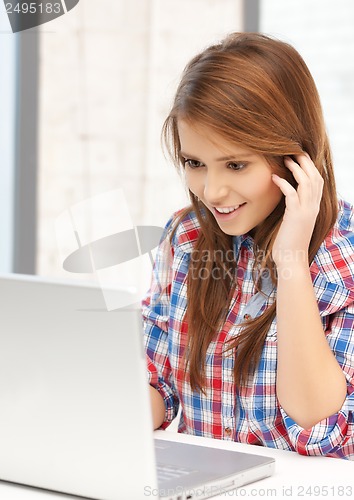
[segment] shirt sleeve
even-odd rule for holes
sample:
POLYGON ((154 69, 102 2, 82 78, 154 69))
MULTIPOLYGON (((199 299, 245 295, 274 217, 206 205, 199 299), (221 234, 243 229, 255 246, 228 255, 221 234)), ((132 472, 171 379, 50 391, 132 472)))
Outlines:
MULTIPOLYGON (((323 319, 326 326, 325 334, 328 342, 345 375, 347 383, 347 396, 340 410, 335 414, 319 422, 310 429, 304 429, 300 426, 280 407, 282 416, 292 444, 298 453, 304 455, 329 455, 333 454, 344 457, 353 452, 354 446, 354 305, 352 301, 349 305, 323 319)), ((351 297, 351 293, 347 291, 347 297, 351 297)))
POLYGON ((144 341, 147 359, 148 380, 151 386, 157 389, 163 398, 166 410, 165 413, 165 418, 161 428, 165 430, 176 416, 178 412, 179 403, 169 359, 168 331, 170 303, 170 298, 172 275, 173 249, 170 242, 170 238, 172 226, 172 219, 168 222, 158 248, 153 269, 150 289, 142 304, 142 310, 144 326, 144 341))

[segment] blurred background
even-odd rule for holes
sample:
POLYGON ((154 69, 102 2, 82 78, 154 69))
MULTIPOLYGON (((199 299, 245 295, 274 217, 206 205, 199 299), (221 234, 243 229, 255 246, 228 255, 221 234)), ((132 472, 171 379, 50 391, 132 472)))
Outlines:
POLYGON ((184 66, 196 52, 232 31, 258 31, 273 35, 294 45, 306 61, 318 85, 334 156, 339 195, 353 203, 354 170, 351 157, 354 134, 354 2, 350 0, 286 0, 134 0, 81 0, 73 10, 47 24, 16 34, 11 32, 4 5, 0 3, 0 247, 0 271, 60 277, 66 276, 57 244, 56 223, 61 214, 76 204, 113 189, 123 190, 134 225, 164 225, 172 212, 189 203, 185 190, 171 163, 163 155, 160 142, 160 131, 184 66))

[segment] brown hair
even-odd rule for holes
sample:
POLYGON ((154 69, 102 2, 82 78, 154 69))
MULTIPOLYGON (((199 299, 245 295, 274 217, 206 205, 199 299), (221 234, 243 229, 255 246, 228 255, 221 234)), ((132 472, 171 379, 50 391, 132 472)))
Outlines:
MULTIPOLYGON (((163 126, 163 137, 168 150, 178 168, 182 167, 177 121, 181 119, 208 127, 227 141, 239 144, 264 157, 273 167, 277 173, 295 185, 295 181, 283 163, 283 156, 307 152, 325 180, 320 209, 309 248, 309 260, 312 261, 320 245, 335 223, 338 208, 330 148, 325 128, 319 96, 313 79, 304 61, 295 49, 286 43, 258 33, 233 33, 219 43, 208 48, 193 58, 184 70, 171 110, 163 126)), ((209 210, 204 210, 201 202, 190 192, 192 205, 185 211, 195 211, 200 225, 200 233, 193 252, 187 280, 188 353, 186 361, 188 365, 190 382, 193 389, 203 390, 206 351, 210 343, 223 325, 236 284, 229 272, 223 273, 223 279, 214 279, 212 269, 230 269, 230 264, 236 274, 236 263, 226 262, 225 257, 232 249, 232 237, 222 232, 209 210), (199 258, 206 250, 217 257, 211 259, 199 258), (209 276, 209 279, 198 279, 198 276, 209 276)), ((240 333, 229 346, 236 349, 234 375, 236 384, 243 384, 258 364, 266 336, 275 315, 276 307, 274 303, 258 317, 243 323, 240 333)), ((261 269, 269 271, 275 284, 276 277, 271 256, 272 243, 280 226, 285 207, 284 198, 254 234, 254 247, 262 251, 262 260, 257 262, 261 269)), ((253 273, 256 289, 260 287, 257 270, 254 266, 253 273)))

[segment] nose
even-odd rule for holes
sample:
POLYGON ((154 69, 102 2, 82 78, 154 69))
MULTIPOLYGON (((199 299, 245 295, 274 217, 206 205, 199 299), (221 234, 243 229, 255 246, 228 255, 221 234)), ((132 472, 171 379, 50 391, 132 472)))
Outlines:
POLYGON ((221 205, 224 200, 226 200, 227 196, 229 192, 229 187, 220 173, 221 172, 214 172, 209 170, 205 178, 204 191, 204 198, 207 203, 212 206, 216 206, 221 205))

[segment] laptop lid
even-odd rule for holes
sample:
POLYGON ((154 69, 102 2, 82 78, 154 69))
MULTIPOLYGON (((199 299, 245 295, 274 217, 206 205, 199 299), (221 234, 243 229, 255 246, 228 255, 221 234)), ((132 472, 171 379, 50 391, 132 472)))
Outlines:
MULTIPOLYGON (((145 358, 141 336, 142 329, 140 308, 123 308, 107 312, 103 292, 97 287, 48 281, 35 277, 11 275, 0 278, 1 313, 0 320, 0 479, 17 483, 103 500, 137 500, 149 496, 172 499, 207 498, 270 475, 273 471, 274 459, 260 456, 179 443, 156 440, 156 451, 154 445, 145 358), (157 480, 156 463, 162 471, 163 479, 157 480)), ((128 294, 127 290, 116 290, 115 293, 128 294)))
POLYGON ((0 325, 0 479, 47 489, 99 499, 116 500, 123 497, 138 499, 147 484, 157 487, 152 434, 152 425, 146 380, 146 365, 140 336, 142 315, 138 309, 130 308, 107 312, 101 290, 95 287, 51 282, 34 277, 13 275, 0 278, 1 313, 0 325))

